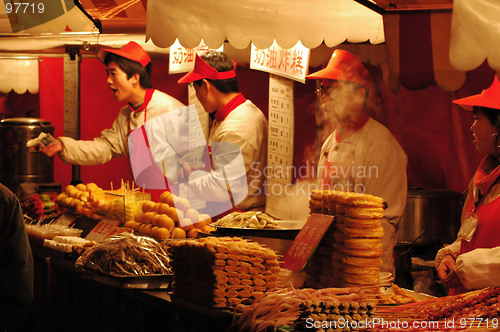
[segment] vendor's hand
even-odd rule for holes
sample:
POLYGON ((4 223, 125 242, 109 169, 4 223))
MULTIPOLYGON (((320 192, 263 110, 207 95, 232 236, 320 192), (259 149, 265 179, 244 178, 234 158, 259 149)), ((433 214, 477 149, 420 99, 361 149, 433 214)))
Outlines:
POLYGON ((454 269, 455 265, 455 259, 450 255, 446 255, 443 259, 441 263, 437 269, 437 274, 440 279, 445 286, 449 288, 453 288, 458 286, 460 284, 460 280, 456 274, 454 269))
POLYGON ((198 170, 203 169, 201 168, 192 166, 185 162, 181 162, 181 168, 179 174, 179 181, 188 181, 190 174, 195 171, 198 170))
POLYGON ((48 156, 51 157, 60 152, 63 150, 62 144, 60 140, 55 140, 55 141, 44 147, 40 150, 48 156))

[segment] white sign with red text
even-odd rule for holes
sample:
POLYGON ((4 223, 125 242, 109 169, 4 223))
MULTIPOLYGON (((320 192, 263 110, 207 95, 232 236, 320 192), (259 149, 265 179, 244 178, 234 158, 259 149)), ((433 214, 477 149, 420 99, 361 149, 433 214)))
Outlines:
POLYGON ((272 46, 266 49, 258 49, 253 43, 251 47, 251 51, 250 68, 267 72, 305 83, 305 77, 307 74, 309 63, 310 50, 304 46, 299 41, 292 49, 282 49, 275 41, 272 46))
MULTIPOLYGON (((204 50, 209 50, 209 49, 202 40, 198 46, 194 48, 186 48, 181 45, 177 38, 175 42, 170 48, 169 63, 169 74, 181 73, 188 72, 193 69, 194 65, 195 55, 197 51, 204 50)), ((216 50, 219 51, 223 51, 223 46, 216 50)))

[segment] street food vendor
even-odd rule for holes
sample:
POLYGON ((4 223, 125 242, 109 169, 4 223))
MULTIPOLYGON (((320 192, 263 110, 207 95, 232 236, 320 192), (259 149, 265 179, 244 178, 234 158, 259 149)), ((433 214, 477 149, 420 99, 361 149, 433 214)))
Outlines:
POLYGON ((406 204, 407 188, 407 177, 406 173, 407 157, 397 140, 386 127, 370 117, 367 110, 368 98, 373 85, 369 72, 365 65, 352 54, 344 50, 336 49, 333 53, 326 68, 306 76, 310 79, 322 80, 317 90, 321 109, 335 123, 336 128, 323 144, 318 165, 318 175, 321 189, 365 193, 381 197, 385 200, 388 206, 381 221, 384 232, 382 242, 383 246, 381 271, 394 273, 393 249, 397 242, 398 226, 406 204))
POLYGON ((184 106, 180 101, 158 90, 152 88, 151 80, 152 68, 151 59, 140 45, 132 41, 119 49, 100 49, 97 56, 106 65, 107 80, 108 86, 112 90, 114 98, 120 102, 127 102, 127 105, 121 108, 118 115, 110 129, 106 129, 101 132, 101 136, 92 140, 78 140, 68 137, 60 137, 52 143, 44 147, 42 151, 49 156, 57 154, 64 162, 79 165, 94 165, 107 163, 113 158, 117 158, 123 155, 128 155, 128 136, 130 132, 152 118, 170 111, 178 109, 184 106))
POLYGON ((474 116, 474 121, 471 128, 477 150, 486 154, 476 171, 469 185, 468 194, 463 209, 460 230, 456 241, 438 251, 435 260, 438 275, 445 286, 450 287, 450 295, 490 286, 500 286, 500 238, 498 234, 500 230, 500 168, 500 82, 496 76, 491 86, 479 94, 456 100, 453 103, 472 109, 474 116))
POLYGON ((268 122, 262 111, 240 93, 236 73, 236 65, 225 53, 216 51, 209 51, 196 55, 194 69, 180 79, 179 83, 192 83, 197 97, 205 111, 209 113, 211 120, 208 142, 212 158, 212 172, 192 169, 188 164, 183 164, 183 176, 192 182, 192 189, 197 196, 221 204, 224 208, 215 210, 221 213, 228 207, 244 210, 254 208, 263 208, 265 204, 264 175, 267 156, 267 130, 268 122), (227 190, 223 184, 221 190, 213 190, 221 186, 219 179, 231 177, 235 178, 240 176, 237 169, 241 167, 242 176, 246 177, 243 190, 237 190, 243 193, 243 197, 236 199, 238 192, 231 190, 229 183, 227 190), (228 165, 238 160, 238 156, 242 157, 242 164, 233 167, 228 165), (232 203, 228 205, 228 196, 232 203), (229 173, 236 173, 232 177, 229 173))

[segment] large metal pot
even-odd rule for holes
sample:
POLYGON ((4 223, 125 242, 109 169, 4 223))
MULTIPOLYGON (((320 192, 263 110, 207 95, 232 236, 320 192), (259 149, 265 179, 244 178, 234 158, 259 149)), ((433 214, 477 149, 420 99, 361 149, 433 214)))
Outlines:
POLYGON ((433 190, 418 188, 409 188, 406 207, 400 223, 399 243, 409 243, 413 242, 414 246, 438 248, 445 243, 452 243, 456 238, 460 225, 460 218, 463 202, 461 193, 455 191, 445 190, 433 190))
POLYGON ((53 133, 54 128, 49 121, 36 118, 12 118, 0 121, 0 181, 6 184, 16 184, 28 182, 37 183, 48 183, 53 181, 53 159, 38 151, 27 148, 26 144, 28 140, 38 137, 41 132, 53 133))

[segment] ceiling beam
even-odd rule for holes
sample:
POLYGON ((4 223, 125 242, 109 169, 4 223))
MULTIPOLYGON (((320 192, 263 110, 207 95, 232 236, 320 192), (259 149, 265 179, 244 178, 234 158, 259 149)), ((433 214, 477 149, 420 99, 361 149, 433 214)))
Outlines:
POLYGON ((402 12, 429 11, 435 12, 438 11, 451 11, 453 6, 453 0, 372 0, 353 0, 372 10, 382 15, 388 13, 402 12))

